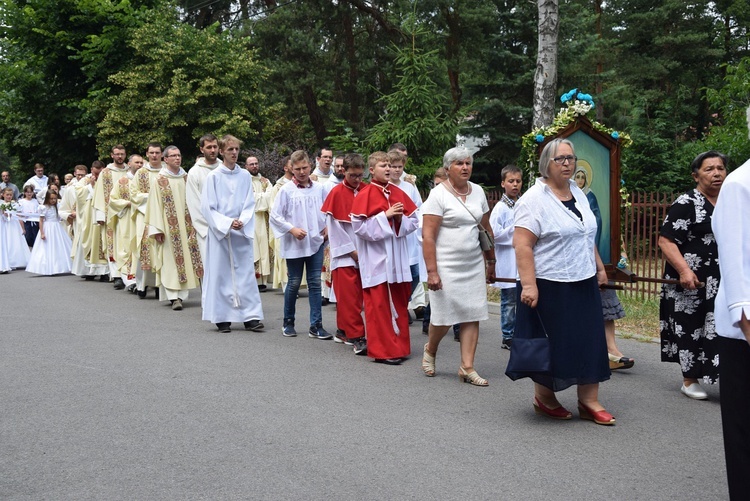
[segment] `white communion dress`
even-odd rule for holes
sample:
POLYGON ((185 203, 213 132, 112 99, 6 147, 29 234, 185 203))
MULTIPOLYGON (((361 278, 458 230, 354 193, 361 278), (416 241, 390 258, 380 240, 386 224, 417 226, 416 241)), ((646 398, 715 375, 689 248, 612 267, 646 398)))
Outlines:
POLYGON ((56 208, 46 206, 40 210, 40 215, 43 219, 43 230, 46 237, 43 241, 41 228, 35 241, 27 267, 25 271, 41 275, 50 275, 70 273, 72 268, 71 255, 72 242, 60 220, 56 208))
POLYGON ((18 208, 20 208, 16 202, 11 202, 14 209, 4 210, 0 216, 0 272, 6 272, 16 268, 24 268, 27 264, 29 259, 30 253, 28 246, 23 234, 21 223, 17 215, 18 208))

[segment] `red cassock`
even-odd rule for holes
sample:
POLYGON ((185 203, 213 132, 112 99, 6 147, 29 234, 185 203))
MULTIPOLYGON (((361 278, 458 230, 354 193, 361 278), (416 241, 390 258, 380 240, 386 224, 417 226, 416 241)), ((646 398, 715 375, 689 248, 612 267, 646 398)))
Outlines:
MULTIPOLYGON (((342 330, 348 339, 355 339, 365 336, 365 328, 362 316, 363 304, 363 292, 359 269, 354 266, 340 266, 332 269, 333 286, 337 301, 336 316, 338 329, 342 330)), ((329 229, 329 237, 332 257, 336 255, 337 249, 341 247, 340 242, 336 241, 339 235, 346 241, 346 235, 350 236, 353 244, 355 239, 351 226, 351 207, 359 191, 351 187, 345 180, 331 190, 320 210, 329 215, 339 227, 334 235, 334 229, 329 229)))
MULTIPOLYGON (((377 359, 400 358, 410 355, 410 343, 408 318, 408 303, 411 292, 410 280, 393 283, 384 282, 364 288, 365 320, 367 336, 368 356, 377 359)), ((352 216, 360 218, 369 218, 386 211, 393 205, 399 202, 403 204, 405 218, 410 216, 418 209, 409 196, 397 187, 391 184, 384 186, 372 181, 356 198, 352 206, 352 216)), ((390 220, 389 223, 395 234, 401 230, 401 223, 390 220)), ((394 245, 407 245, 404 238, 388 237, 394 239, 394 245)), ((407 270, 402 270, 404 276, 410 276, 407 259, 407 270)), ((367 266, 361 261, 359 266, 367 266)), ((385 249, 392 248, 386 244, 385 249)))

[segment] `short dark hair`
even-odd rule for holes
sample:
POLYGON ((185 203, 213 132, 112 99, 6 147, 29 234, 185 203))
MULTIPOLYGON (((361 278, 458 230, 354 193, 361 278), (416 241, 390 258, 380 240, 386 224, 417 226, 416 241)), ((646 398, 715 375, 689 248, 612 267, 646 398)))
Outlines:
POLYGON ((343 166, 345 171, 346 171, 352 168, 358 168, 365 169, 365 164, 364 159, 361 154, 355 153, 347 153, 343 158, 343 166))
POLYGON ((162 150, 162 146, 160 142, 149 142, 146 149, 147 152, 149 148, 153 148, 153 147, 157 148, 161 151, 162 150))
POLYGON ((117 150, 121 150, 125 151, 126 150, 125 146, 121 144, 117 144, 111 148, 111 152, 112 152, 117 149, 117 150))
POLYGON ((332 157, 333 155, 333 151, 331 147, 329 146, 324 145, 319 148, 315 156, 319 158, 322 154, 323 150, 326 150, 331 151, 332 157))
POLYGON ((520 168, 513 164, 507 164, 501 171, 501 180, 504 181, 507 175, 513 173, 522 173, 522 172, 520 168))
POLYGON ((388 149, 389 152, 394 150, 407 151, 408 151, 407 147, 402 143, 396 142, 398 143, 393 143, 388 149))
POLYGON ((713 158, 720 158, 725 168, 727 167, 728 157, 724 154, 714 150, 710 150, 702 153, 697 156, 692 162, 690 166, 691 172, 692 174, 696 174, 699 170, 703 162, 708 159, 713 158))
POLYGON ((218 144, 218 140, 216 136, 210 133, 206 133, 208 134, 205 134, 199 138, 199 146, 202 148, 207 141, 212 142, 216 141, 218 144))
POLYGON ((91 169, 97 168, 99 169, 103 169, 105 166, 104 162, 103 162, 100 160, 96 160, 92 162, 91 169))

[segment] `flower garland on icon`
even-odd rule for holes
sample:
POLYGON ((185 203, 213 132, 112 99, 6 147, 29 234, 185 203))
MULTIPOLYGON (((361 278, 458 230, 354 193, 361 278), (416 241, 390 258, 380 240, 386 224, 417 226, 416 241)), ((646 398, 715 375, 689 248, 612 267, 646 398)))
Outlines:
MULTIPOLYGON (((537 128, 522 137, 522 145, 521 158, 531 170, 535 171, 534 165, 537 158, 538 146, 549 136, 553 136, 566 127, 580 116, 586 116, 595 106, 592 95, 580 92, 575 88, 561 96, 560 100, 566 106, 561 108, 557 115, 549 126, 537 128)), ((628 134, 609 128, 597 121, 590 119, 593 128, 610 136, 621 143, 622 147, 628 147, 632 144, 632 140, 628 134)))

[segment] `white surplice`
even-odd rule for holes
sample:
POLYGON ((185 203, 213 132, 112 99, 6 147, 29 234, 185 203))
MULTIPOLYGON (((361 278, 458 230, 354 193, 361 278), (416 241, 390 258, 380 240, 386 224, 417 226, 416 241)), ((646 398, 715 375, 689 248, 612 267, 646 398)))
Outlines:
POLYGON ((197 159, 195 164, 188 172, 186 190, 186 201, 193 225, 196 232, 200 249, 202 255, 205 251, 206 241, 208 229, 208 225, 201 211, 201 198, 202 190, 205 180, 210 173, 222 163, 219 160, 212 164, 207 164, 204 157, 197 159))
POLYGON ((222 164, 211 172, 205 180, 201 197, 201 210, 208 229, 204 262, 204 276, 202 286, 203 319, 214 323, 229 322, 244 322, 263 319, 262 307, 253 265, 253 246, 255 201, 250 173, 237 165, 231 170, 222 164), (242 229, 232 231, 231 227, 235 218, 243 223, 242 229))

